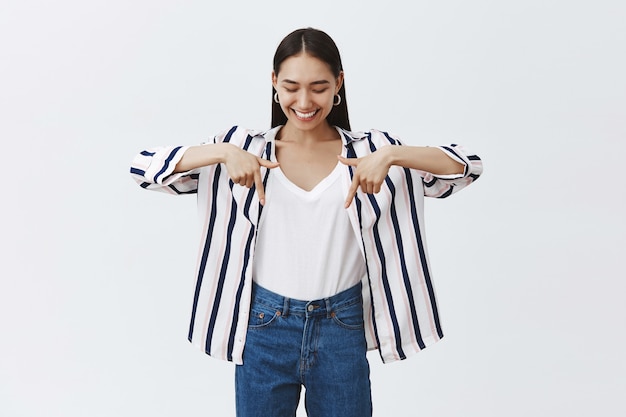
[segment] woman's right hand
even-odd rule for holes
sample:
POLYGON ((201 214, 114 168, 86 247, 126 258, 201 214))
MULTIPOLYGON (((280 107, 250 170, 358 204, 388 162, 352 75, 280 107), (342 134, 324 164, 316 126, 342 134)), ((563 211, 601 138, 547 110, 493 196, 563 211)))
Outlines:
POLYGON ((275 168, 279 166, 278 162, 273 162, 259 157, 248 152, 234 145, 228 144, 223 145, 228 145, 223 157, 223 162, 232 181, 236 184, 250 188, 255 184, 259 200, 263 206, 265 203, 265 194, 260 169, 262 166, 269 169, 275 168))
POLYGON ((265 195, 260 170, 261 165, 269 169, 277 167, 279 164, 256 156, 230 143, 216 143, 189 147, 185 152, 175 168, 174 172, 183 172, 219 163, 223 163, 226 167, 229 176, 234 183, 251 188, 253 184, 256 185, 256 190, 261 204, 265 205, 265 195))

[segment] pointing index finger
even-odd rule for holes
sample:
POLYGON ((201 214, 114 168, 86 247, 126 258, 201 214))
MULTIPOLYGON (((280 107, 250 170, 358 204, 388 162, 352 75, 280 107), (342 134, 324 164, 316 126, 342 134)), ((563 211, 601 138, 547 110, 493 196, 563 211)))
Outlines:
POLYGON ((350 206, 352 201, 356 195, 359 185, 359 181, 356 175, 355 175, 350 186, 344 206, 346 209, 350 206))
POLYGON ((265 195, 264 191, 263 182, 261 178, 260 170, 256 170, 254 174, 254 181, 259 199, 259 201, 261 205, 265 205, 265 195))

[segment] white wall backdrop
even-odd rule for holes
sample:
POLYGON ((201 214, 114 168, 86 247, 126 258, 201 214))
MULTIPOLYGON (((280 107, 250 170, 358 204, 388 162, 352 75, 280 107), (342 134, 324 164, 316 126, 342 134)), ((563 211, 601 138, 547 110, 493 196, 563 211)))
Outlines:
POLYGON ((3 187, 0 222, 0 415, 10 417, 234 416, 233 367, 199 353, 185 340, 197 246, 195 199, 141 191, 128 175, 129 160, 143 147, 166 144, 195 144, 235 123, 264 130, 269 124, 271 58, 278 43, 289 31, 306 25, 321 28, 334 37, 343 54, 352 124, 355 130, 377 128, 393 132, 412 145, 462 142, 484 158, 485 174, 475 185, 450 199, 427 202, 429 245, 446 336, 442 342, 407 361, 383 366, 375 352, 371 357, 375 416, 626 416, 625 308, 626 202, 622 169, 626 145, 626 5, 622 0, 430 1, 227 1, 69 1, 2 0, 0 7, 0 129, 3 187))

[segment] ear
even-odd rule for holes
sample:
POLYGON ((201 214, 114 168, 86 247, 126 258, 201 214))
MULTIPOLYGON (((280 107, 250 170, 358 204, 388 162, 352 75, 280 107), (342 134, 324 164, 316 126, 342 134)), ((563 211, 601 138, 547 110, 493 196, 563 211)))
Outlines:
POLYGON ((341 88, 343 84, 344 77, 344 73, 342 70, 336 80, 336 90, 335 94, 339 94, 338 93, 341 88))
POLYGON ((272 80, 272 84, 275 90, 277 90, 277 76, 273 70, 271 74, 272 80))

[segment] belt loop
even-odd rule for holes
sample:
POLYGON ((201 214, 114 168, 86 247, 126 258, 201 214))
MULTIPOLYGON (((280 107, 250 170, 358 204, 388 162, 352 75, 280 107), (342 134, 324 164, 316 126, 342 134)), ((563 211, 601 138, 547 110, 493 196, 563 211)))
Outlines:
POLYGON ((332 308, 332 306, 329 298, 325 298, 324 300, 325 302, 327 318, 331 318, 332 308))
POLYGON ((283 311, 282 313, 283 317, 287 317, 289 313, 289 307, 290 299, 286 297, 284 297, 283 307, 283 311))

